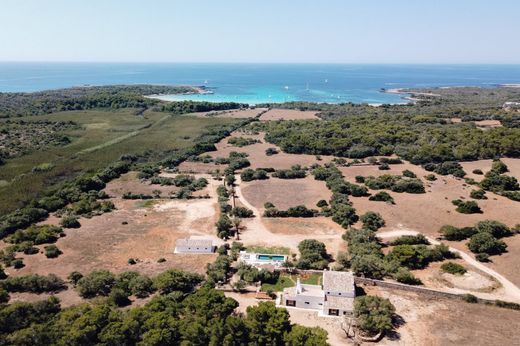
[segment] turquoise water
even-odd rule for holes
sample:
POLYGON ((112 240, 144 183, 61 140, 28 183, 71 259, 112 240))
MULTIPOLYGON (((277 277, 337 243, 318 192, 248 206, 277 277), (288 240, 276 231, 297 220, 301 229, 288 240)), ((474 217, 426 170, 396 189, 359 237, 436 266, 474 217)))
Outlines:
POLYGON ((285 258, 284 256, 274 255, 258 255, 258 259, 260 260, 271 261, 271 260, 276 261, 281 261, 285 260, 285 258))
POLYGON ((404 102, 400 95, 382 93, 380 89, 444 86, 480 86, 485 87, 500 84, 513 84, 520 83, 520 65, 353 65, 331 64, 177 64, 93 63, 0 63, 0 91, 7 92, 21 91, 26 92, 85 85, 129 84, 161 84, 206 86, 213 94, 170 96, 171 100, 235 101, 249 103, 296 101, 326 102, 335 103, 345 102, 366 103, 400 103, 404 102))

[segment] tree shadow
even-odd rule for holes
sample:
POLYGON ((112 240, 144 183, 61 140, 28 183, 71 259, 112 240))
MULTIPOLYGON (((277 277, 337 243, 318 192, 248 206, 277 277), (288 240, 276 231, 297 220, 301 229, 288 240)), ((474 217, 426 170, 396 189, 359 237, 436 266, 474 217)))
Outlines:
POLYGON ((388 339, 393 341, 400 340, 401 336, 401 335, 396 329, 400 328, 406 324, 406 322, 403 317, 397 314, 392 315, 392 320, 394 328, 394 329, 386 333, 386 336, 388 339))

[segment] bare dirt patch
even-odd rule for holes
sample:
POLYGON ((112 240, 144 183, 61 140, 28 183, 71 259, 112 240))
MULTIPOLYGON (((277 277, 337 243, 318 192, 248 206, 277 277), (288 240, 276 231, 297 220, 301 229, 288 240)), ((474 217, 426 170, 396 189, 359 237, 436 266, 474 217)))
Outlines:
POLYGON ((120 198, 124 193, 129 192, 136 194, 153 195, 153 191, 156 190, 161 191, 161 195, 166 196, 173 192, 179 190, 179 188, 172 186, 163 186, 155 184, 151 184, 148 182, 140 181, 137 177, 137 172, 128 172, 130 173, 123 174, 120 178, 115 180, 108 183, 105 190, 111 197, 115 197, 120 198))
MULTIPOLYGON (((477 161, 461 162, 462 167, 467 174, 467 177, 473 179, 477 181, 481 181, 484 177, 484 175, 473 174, 473 170, 480 169, 485 175, 491 168, 492 164, 492 160, 479 160, 477 161)), ((505 163, 509 167, 509 172, 505 173, 506 174, 514 177, 520 181, 520 159, 508 158, 504 158, 500 160, 505 163)))
MULTIPOLYGON (((435 237, 439 236, 438 231, 442 225, 449 224, 459 227, 472 225, 481 220, 491 219, 503 222, 510 226, 520 222, 520 217, 518 213, 519 203, 488 192, 488 200, 479 200, 478 203, 484 214, 462 214, 457 212, 451 202, 455 199, 461 199, 470 200, 469 193, 477 187, 465 184, 464 180, 448 176, 437 176, 437 181, 429 182, 422 177, 430 173, 418 166, 408 164, 390 165, 391 171, 380 171, 376 166, 341 167, 341 169, 347 180, 353 182, 356 175, 368 176, 372 175, 377 176, 383 174, 398 174, 404 169, 408 169, 416 173, 418 177, 422 179, 427 192, 423 194, 415 194, 388 192, 395 199, 395 206, 383 202, 369 201, 367 197, 350 197, 359 215, 369 211, 380 212, 386 222, 386 227, 382 230, 404 229, 411 229, 435 237)), ((378 190, 370 190, 372 194, 378 190)))
POLYGON ((482 120, 480 121, 474 121, 475 125, 479 128, 489 128, 502 127, 500 120, 482 120))
POLYGON ((299 205, 304 205, 309 208, 318 209, 315 204, 322 199, 329 200, 331 196, 330 190, 328 190, 324 182, 315 180, 311 175, 303 179, 282 179, 272 178, 265 180, 258 180, 250 182, 242 182, 242 191, 244 196, 251 204, 258 208, 263 210, 263 206, 265 202, 270 202, 280 209, 285 209, 299 205))
MULTIPOLYGON (((209 186, 201 192, 212 195, 210 199, 202 198, 187 200, 158 199, 154 200, 127 200, 117 197, 111 199, 117 208, 113 212, 90 218, 80 218, 81 229, 67 229, 65 237, 58 240, 57 245, 64 253, 55 259, 48 259, 41 253, 34 255, 21 255, 24 259, 25 267, 19 270, 10 270, 10 274, 15 276, 36 273, 43 275, 53 273, 63 278, 73 271, 85 273, 99 269, 106 269, 116 273, 127 270, 135 270, 153 276, 169 268, 175 268, 192 272, 205 273, 206 264, 215 261, 216 254, 173 254, 176 239, 192 236, 213 239, 217 245, 222 241, 215 236, 214 224, 218 216, 215 190, 217 182, 208 177, 209 186), (133 265, 127 264, 130 258, 137 259, 137 264, 133 265), (159 258, 165 258, 167 262, 157 263, 159 258)), ((120 189, 125 190, 129 186, 137 187, 141 183, 130 173, 110 183, 107 188, 113 195, 117 195, 120 189)), ((54 224, 59 220, 53 217, 54 224)), ((134 188, 133 192, 141 191, 134 188)))
POLYGON ((317 112, 313 111, 303 111, 291 109, 272 109, 267 112, 263 114, 260 118, 261 121, 280 120, 321 120, 316 116, 317 112))
POLYGON ((234 132, 232 136, 225 139, 216 144, 217 150, 218 151, 206 153, 214 158, 219 157, 228 157, 230 152, 241 152, 249 154, 248 159, 251 163, 251 168, 264 168, 287 169, 294 165, 298 164, 302 166, 309 166, 315 163, 322 164, 329 162, 334 158, 331 156, 322 156, 320 161, 316 156, 303 154, 300 155, 283 153, 280 148, 275 145, 265 142, 263 133, 256 135, 248 135, 238 132, 234 132), (242 147, 237 147, 227 144, 230 137, 243 137, 258 139, 262 142, 242 147), (268 157, 264 152, 269 148, 276 148, 280 153, 268 157))
POLYGON ((249 108, 245 109, 241 109, 221 111, 216 111, 200 112, 188 114, 191 116, 204 117, 211 117, 232 118, 243 119, 255 117, 262 112, 267 110, 267 108, 249 108))
POLYGON ((365 287, 366 293, 382 296, 389 299, 396 308, 396 313, 402 317, 404 324, 397 329, 393 339, 384 338, 381 344, 389 345, 510 345, 512 340, 517 340, 520 336, 520 329, 511 327, 520 319, 520 312, 516 311, 478 304, 470 304, 462 301, 434 298, 419 295, 409 292, 387 289, 383 289, 379 287, 365 287))

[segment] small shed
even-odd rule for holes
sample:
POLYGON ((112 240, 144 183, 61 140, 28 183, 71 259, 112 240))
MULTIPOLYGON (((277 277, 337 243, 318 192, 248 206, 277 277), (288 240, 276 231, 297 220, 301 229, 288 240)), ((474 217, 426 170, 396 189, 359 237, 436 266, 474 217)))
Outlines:
POLYGON ((175 253, 212 253, 216 250, 212 240, 208 239, 201 239, 183 238, 176 241, 175 253))

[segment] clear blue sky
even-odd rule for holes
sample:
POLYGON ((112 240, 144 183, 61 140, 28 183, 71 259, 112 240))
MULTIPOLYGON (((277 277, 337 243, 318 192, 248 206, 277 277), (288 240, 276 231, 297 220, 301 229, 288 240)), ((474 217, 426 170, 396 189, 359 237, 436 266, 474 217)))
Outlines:
POLYGON ((389 63, 520 63, 520 0, 514 0, 313 0, 140 0, 2 0, 0 4, 0 61, 87 61, 170 62, 278 62, 389 63))

